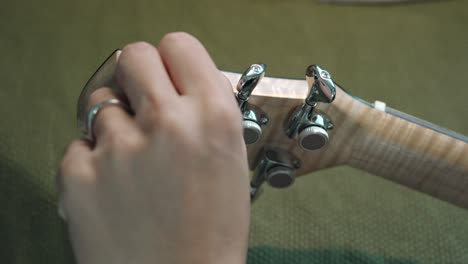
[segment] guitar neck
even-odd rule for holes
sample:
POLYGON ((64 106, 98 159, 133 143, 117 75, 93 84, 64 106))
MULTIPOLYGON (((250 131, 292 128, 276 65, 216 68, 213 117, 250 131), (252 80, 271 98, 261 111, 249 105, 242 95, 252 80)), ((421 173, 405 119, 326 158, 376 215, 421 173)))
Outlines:
POLYGON ((462 207, 468 208, 468 146, 466 137, 390 108, 383 108, 379 110, 362 104, 360 111, 355 111, 354 120, 358 120, 358 128, 354 134, 354 144, 348 162, 350 166, 381 176, 390 180, 423 192, 462 207))

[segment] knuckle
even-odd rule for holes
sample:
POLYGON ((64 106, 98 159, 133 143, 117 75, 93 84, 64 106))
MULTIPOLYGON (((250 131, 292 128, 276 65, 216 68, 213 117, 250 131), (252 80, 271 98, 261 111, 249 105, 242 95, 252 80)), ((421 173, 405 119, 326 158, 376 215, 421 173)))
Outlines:
POLYGON ((151 104, 150 102, 151 106, 144 109, 139 113, 144 124, 151 129, 155 129, 159 130, 164 129, 174 129, 179 121, 184 116, 181 112, 176 105, 172 105, 174 110, 170 111, 164 110, 160 103, 156 101, 151 104))
POLYGON ((190 113, 182 111, 172 112, 160 112, 150 111, 145 117, 143 121, 143 132, 147 139, 151 140, 170 139, 173 144, 187 146, 194 146, 199 138, 200 129, 199 129, 201 121, 195 117, 190 113))
POLYGON ((180 45, 178 44, 192 42, 196 40, 196 38, 190 34, 186 32, 172 32, 166 34, 161 38, 160 45, 159 45, 161 49, 172 47, 175 45, 180 45))
POLYGON ((160 131, 167 134, 171 135, 178 136, 184 131, 183 122, 179 122, 177 119, 169 117, 170 116, 161 116, 152 124, 153 131, 160 131))
POLYGON ((122 50, 121 54, 117 63, 117 66, 114 74, 117 84, 122 85, 122 84, 128 76, 127 76, 129 68, 128 68, 132 61, 138 61, 140 57, 149 56, 153 56, 156 51, 156 48, 148 42, 140 41, 142 42, 137 42, 126 45, 122 50))
POLYGON ((165 101, 158 97, 156 94, 152 93, 148 93, 142 100, 143 100, 141 107, 142 108, 144 113, 151 114, 155 112, 158 113, 163 112, 164 110, 165 101))
POLYGON ((121 56, 130 56, 136 53, 144 53, 150 51, 154 51, 155 47, 151 44, 147 42, 143 41, 138 41, 140 42, 136 42, 126 45, 122 50, 122 52, 121 56))
POLYGON ((61 168, 65 169, 72 168, 73 168, 76 163, 76 155, 77 149, 84 147, 82 146, 88 143, 82 140, 74 140, 66 147, 64 155, 61 164, 61 168))
POLYGON ((143 139, 139 134, 132 131, 124 131, 123 130, 119 131, 111 132, 106 135, 105 144, 107 144, 108 148, 114 151, 119 152, 132 153, 139 150, 143 144, 143 139))
POLYGON ((70 159, 64 159, 61 163, 59 167, 59 171, 57 177, 57 181, 59 188, 60 189, 64 188, 67 183, 70 182, 70 179, 86 177, 86 175, 90 175, 91 170, 88 164, 79 164, 75 161, 70 159))
POLYGON ((151 104, 151 106, 148 106, 143 109, 142 110, 139 114, 141 115, 144 120, 144 122, 150 126, 150 127, 159 125, 161 123, 165 122, 164 118, 164 114, 160 111, 158 111, 158 106, 157 102, 150 102, 147 104, 151 104))
POLYGON ((97 89, 93 92, 91 94, 89 97, 87 106, 87 110, 89 111, 91 107, 104 101, 116 97, 112 91, 109 87, 102 87, 97 89))
POLYGON ((59 167, 59 175, 58 173, 57 177, 62 177, 62 178, 66 175, 68 175, 75 170, 73 170, 74 166, 75 166, 73 160, 71 159, 67 156, 65 156, 62 160, 59 167))
POLYGON ((92 179, 94 174, 93 173, 93 168, 90 160, 83 158, 83 155, 77 151, 78 148, 82 148, 85 142, 81 140, 76 140, 69 144, 66 150, 61 162, 60 161, 58 172, 56 176, 56 187, 59 193, 64 193, 67 186, 71 185, 75 182, 80 182, 84 183, 86 179, 92 179))

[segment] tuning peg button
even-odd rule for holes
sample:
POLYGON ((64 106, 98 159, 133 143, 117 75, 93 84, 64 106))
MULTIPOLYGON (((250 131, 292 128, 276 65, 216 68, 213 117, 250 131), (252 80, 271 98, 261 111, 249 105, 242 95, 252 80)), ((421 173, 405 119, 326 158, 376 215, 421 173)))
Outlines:
POLYGON ((298 136, 298 141, 300 146, 305 150, 315 150, 320 149, 325 146, 328 142, 329 138, 327 131, 323 128, 319 126, 309 126, 300 131, 300 132, 298 136))
POLYGON ((260 139, 262 134, 262 130, 259 124, 256 122, 249 120, 243 120, 244 138, 245 144, 250 145, 248 144, 252 144, 256 142, 260 139))
POLYGON ((295 178, 295 174, 293 169, 288 167, 282 166, 277 166, 272 168, 267 172, 266 176, 266 180, 272 187, 279 188, 285 188, 289 186, 294 182, 295 178))

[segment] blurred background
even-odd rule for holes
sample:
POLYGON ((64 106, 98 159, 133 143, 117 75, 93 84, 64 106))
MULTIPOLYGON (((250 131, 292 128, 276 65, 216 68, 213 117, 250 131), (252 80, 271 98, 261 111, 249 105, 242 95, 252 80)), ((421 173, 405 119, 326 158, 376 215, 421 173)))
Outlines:
MULTIPOLYGON (((245 0, 231 1, 200 0, 196 1, 120 0, 42 1, 6 0, 1 3, 0 20, 0 160, 0 263, 74 263, 65 225, 57 216, 54 177, 65 146, 78 135, 75 128, 75 111, 76 101, 83 85, 100 64, 113 50, 131 42, 143 40, 156 44, 165 33, 173 31, 186 31, 201 39, 221 69, 241 71, 251 63, 262 62, 268 65, 268 75, 302 78, 306 66, 312 63, 319 64, 331 72, 335 79, 354 94, 370 101, 382 100, 392 107, 464 134, 468 135, 468 90, 466 86, 468 63, 468 1, 434 1, 396 5, 347 5, 325 4, 310 0, 245 0)), ((344 167, 312 174, 298 180, 294 186, 286 190, 267 189, 253 207, 251 236, 248 263, 468 263, 468 211, 453 206, 363 172, 344 167)))

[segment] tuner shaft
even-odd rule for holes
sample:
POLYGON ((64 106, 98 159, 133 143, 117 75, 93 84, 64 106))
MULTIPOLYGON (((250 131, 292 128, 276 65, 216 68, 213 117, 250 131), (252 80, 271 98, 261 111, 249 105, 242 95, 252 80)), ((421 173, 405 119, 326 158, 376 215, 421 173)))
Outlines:
POLYGON ((269 120, 265 115, 261 115, 260 111, 255 110, 250 107, 248 103, 249 98, 255 88, 265 74, 266 68, 266 64, 253 64, 247 68, 242 75, 236 87, 238 92, 236 96, 239 106, 243 116, 244 140, 247 145, 253 144, 260 140, 262 133, 261 125, 265 125, 267 123, 261 120, 269 120))
POLYGON ((332 129, 333 125, 332 121, 324 114, 315 109, 318 103, 331 103, 335 98, 336 92, 335 85, 330 75, 327 71, 316 65, 310 65, 306 70, 306 78, 308 86, 308 94, 303 104, 297 107, 285 124, 285 132, 288 137, 297 139, 300 146, 305 150, 315 150, 323 148, 328 142, 329 138, 327 130, 332 129))
POLYGON ((301 165, 299 159, 287 151, 278 148, 270 147, 266 147, 261 153, 251 181, 251 200, 254 201, 260 195, 262 184, 266 181, 271 186, 275 188, 285 188, 293 184, 295 177, 295 172, 301 165))

